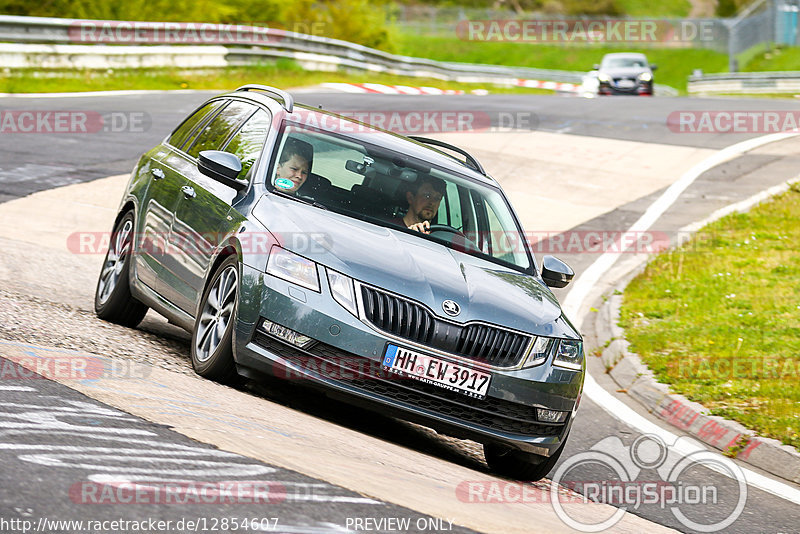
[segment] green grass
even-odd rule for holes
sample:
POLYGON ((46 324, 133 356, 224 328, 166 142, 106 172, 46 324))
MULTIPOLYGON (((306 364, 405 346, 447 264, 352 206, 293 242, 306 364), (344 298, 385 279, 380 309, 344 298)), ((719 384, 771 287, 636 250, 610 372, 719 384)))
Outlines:
MULTIPOLYGON (((460 83, 353 71, 323 72, 305 71, 292 61, 280 60, 276 63, 250 67, 176 71, 169 69, 128 69, 113 71, 24 71, 5 69, 0 72, 0 92, 10 93, 128 89, 224 89, 245 83, 268 83, 282 87, 296 87, 328 82, 369 82, 418 86, 425 85, 447 89, 459 89, 467 91, 478 88, 486 88, 495 93, 551 93, 545 90, 460 83)), ((706 73, 727 72, 728 61, 725 54, 703 49, 629 48, 593 46, 563 46, 508 42, 471 42, 452 37, 410 35, 397 32, 399 54, 448 61, 518 66, 585 72, 601 59, 603 54, 622 50, 643 52, 659 67, 654 76, 658 83, 673 87, 685 94, 688 76, 698 67, 706 73)), ((800 70, 800 47, 774 49, 766 53, 760 49, 739 59, 751 58, 742 71, 761 71, 800 70)))
MULTIPOLYGON (((417 5, 421 4, 433 6, 450 7, 463 6, 468 12, 472 9, 510 9, 518 5, 527 12, 541 10, 543 5, 553 13, 567 13, 571 16, 580 16, 571 14, 582 12, 578 8, 588 9, 593 13, 597 13, 597 1, 590 2, 585 0, 525 0, 514 2, 499 2, 495 0, 402 0, 397 4, 408 5, 417 5)), ((687 17, 692 6, 689 0, 663 0, 656 2, 649 0, 614 0, 605 4, 613 4, 620 17, 625 15, 643 17, 687 17)))
POLYGON ((715 93, 714 97, 744 98, 751 99, 791 99, 796 101, 798 97, 797 95, 790 93, 715 93))
POLYGON ((726 55, 712 50, 682 48, 678 49, 631 48, 592 46, 562 46, 512 42, 482 42, 461 40, 456 37, 432 37, 397 33, 398 53, 411 56, 426 57, 437 60, 506 65, 587 72, 607 53, 625 51, 645 53, 651 62, 659 65, 654 77, 657 83, 668 85, 685 93, 688 77, 697 67, 706 72, 723 72, 727 70, 728 61, 726 55))
POLYGON ((361 83, 366 82, 433 87, 469 91, 482 87, 493 93, 553 93, 547 90, 516 87, 493 86, 489 84, 471 84, 361 72, 322 72, 306 71, 290 61, 280 61, 275 64, 246 67, 178 71, 171 69, 125 69, 110 71, 51 71, 17 70, 0 73, 0 93, 29 93, 118 90, 156 90, 189 89, 229 90, 247 83, 260 83, 285 88, 314 85, 326 82, 340 82, 361 83))
POLYGON ((616 4, 621 12, 632 17, 687 17, 691 8, 691 3, 687 0, 662 0, 658 2, 653 2, 649 0, 616 0, 616 4))
POLYGON ((620 322, 633 349, 655 373, 659 381, 669 384, 673 390, 708 407, 713 414, 732 419, 759 433, 800 449, 800 252, 797 247, 800 236, 800 185, 795 184, 788 192, 744 214, 731 215, 701 230, 693 241, 681 248, 658 256, 626 289, 620 322))
POLYGON ((800 47, 787 47, 773 48, 769 51, 763 51, 751 59, 741 70, 750 72, 765 71, 800 71, 800 47))
MULTIPOLYGON (((519 42, 483 42, 462 40, 455 36, 420 36, 397 31, 396 35, 398 54, 448 61, 529 67, 574 71, 588 71, 607 53, 625 51, 645 53, 651 62, 659 65, 654 77, 656 82, 673 87, 685 94, 689 75, 696 69, 700 69, 705 73, 728 72, 728 54, 705 49, 675 48, 643 48, 616 46, 605 46, 555 45, 519 42)), ((768 52, 760 45, 737 56, 741 71, 767 71, 800 70, 800 47, 773 48, 768 52)))

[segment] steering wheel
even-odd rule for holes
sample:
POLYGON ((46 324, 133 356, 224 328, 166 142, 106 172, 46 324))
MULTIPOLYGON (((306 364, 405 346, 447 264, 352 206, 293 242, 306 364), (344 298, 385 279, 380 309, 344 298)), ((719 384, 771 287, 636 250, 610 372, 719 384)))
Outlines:
POLYGON ((444 232, 460 236, 462 240, 451 238, 452 246, 457 250, 464 252, 479 252, 480 250, 474 242, 470 239, 460 230, 448 225, 440 224, 431 224, 430 229, 431 234, 438 231, 444 232))
POLYGON ((430 234, 438 231, 452 233, 459 235, 466 239, 466 235, 461 231, 451 226, 444 224, 430 224, 430 234))

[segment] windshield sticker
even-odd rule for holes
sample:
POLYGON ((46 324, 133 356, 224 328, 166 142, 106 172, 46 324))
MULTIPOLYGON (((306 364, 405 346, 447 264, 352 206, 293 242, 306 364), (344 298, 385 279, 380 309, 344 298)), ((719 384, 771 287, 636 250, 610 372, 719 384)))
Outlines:
POLYGON ((275 182, 275 187, 283 189, 290 189, 294 187, 294 183, 290 180, 285 178, 277 178, 275 182))

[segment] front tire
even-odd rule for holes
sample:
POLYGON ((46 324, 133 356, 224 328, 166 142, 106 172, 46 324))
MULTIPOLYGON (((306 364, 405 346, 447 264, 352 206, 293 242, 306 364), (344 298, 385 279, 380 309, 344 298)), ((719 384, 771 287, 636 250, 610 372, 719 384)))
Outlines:
POLYGON ((554 467, 561 455, 565 447, 564 439, 559 449, 549 457, 545 457, 512 449, 495 444, 484 444, 484 456, 491 470, 506 477, 522 481, 537 481, 545 477, 554 467))
POLYGON ((239 279, 238 258, 233 255, 225 259, 215 272, 202 297, 202 303, 193 328, 191 347, 191 360, 195 372, 201 376, 220 382, 227 382, 236 375, 232 346, 234 324, 239 294, 239 279))
POLYGON ((130 291, 130 269, 132 254, 134 227, 134 216, 132 211, 128 211, 117 224, 112 234, 108 249, 98 281, 95 295, 94 308, 97 316, 102 319, 128 327, 136 327, 144 317, 147 311, 148 307, 134 298, 130 291))

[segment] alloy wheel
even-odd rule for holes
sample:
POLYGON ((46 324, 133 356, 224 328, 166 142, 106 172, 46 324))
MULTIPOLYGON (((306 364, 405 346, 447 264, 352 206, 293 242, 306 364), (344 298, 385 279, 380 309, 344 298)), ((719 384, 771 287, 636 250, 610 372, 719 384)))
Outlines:
POLYGON ((121 228, 116 232, 111 241, 104 265, 100 275, 98 298, 100 304, 104 304, 113 292, 120 280, 121 274, 131 248, 131 235, 133 224, 131 220, 127 218, 121 228))
POLYGON ((205 362, 215 353, 232 319, 236 299, 238 276, 236 266, 227 266, 215 280, 202 309, 197 332, 195 346, 196 357, 199 362, 205 362))

